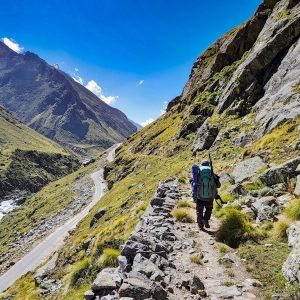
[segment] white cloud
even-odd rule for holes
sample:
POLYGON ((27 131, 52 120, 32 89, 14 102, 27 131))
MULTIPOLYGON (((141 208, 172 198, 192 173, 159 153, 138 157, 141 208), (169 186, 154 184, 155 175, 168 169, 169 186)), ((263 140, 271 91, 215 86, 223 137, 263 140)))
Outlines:
POLYGON ((160 109, 160 112, 162 116, 166 111, 168 103, 165 101, 163 104, 163 109, 160 109))
POLYGON ((72 78, 74 79, 74 80, 82 85, 83 85, 83 79, 79 76, 76 77, 78 78, 74 77, 75 75, 74 73, 72 78))
POLYGON ((80 70, 77 68, 75 68, 75 71, 78 72, 80 70))
POLYGON ((18 44, 12 39, 10 39, 5 37, 3 38, 2 39, 3 43, 7 46, 14 51, 18 53, 22 52, 24 49, 24 47, 20 47, 19 44, 18 44))
POLYGON ((139 85, 143 84, 144 80, 140 80, 139 85))
POLYGON ((151 118, 150 118, 144 122, 140 123, 140 125, 144 127, 153 122, 154 120, 151 118))
POLYGON ((111 104, 115 103, 118 96, 105 96, 103 92, 101 87, 93 80, 92 80, 88 82, 88 83, 85 87, 95 94, 97 96, 106 103, 110 105, 111 104))

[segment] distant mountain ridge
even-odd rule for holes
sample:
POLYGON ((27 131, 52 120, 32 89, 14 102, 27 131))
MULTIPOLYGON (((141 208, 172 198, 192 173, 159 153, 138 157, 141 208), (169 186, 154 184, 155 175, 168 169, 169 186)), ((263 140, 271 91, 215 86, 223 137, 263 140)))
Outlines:
POLYGON ((47 137, 64 145, 80 147, 84 148, 96 146, 98 150, 107 148, 116 143, 122 142, 138 129, 127 118, 124 113, 115 108, 112 108, 83 86, 76 82, 68 75, 54 67, 49 65, 35 54, 30 52, 23 54, 17 54, 5 45, 4 43, 0 42, 0 103, 4 106, 20 120, 35 130, 47 137))
POLYGON ((129 120, 133 125, 137 127, 137 130, 139 130, 143 128, 143 126, 141 126, 141 125, 137 123, 132 120, 129 119, 129 120))

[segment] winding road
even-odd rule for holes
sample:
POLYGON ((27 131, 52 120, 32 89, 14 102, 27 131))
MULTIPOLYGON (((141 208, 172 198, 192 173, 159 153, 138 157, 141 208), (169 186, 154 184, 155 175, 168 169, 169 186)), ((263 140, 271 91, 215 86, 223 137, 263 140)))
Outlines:
MULTIPOLYGON (((65 224, 58 228, 14 265, 4 274, 0 278, 0 293, 4 291, 8 288, 20 277, 30 271, 34 271, 42 262, 49 258, 51 254, 60 248, 63 244, 64 239, 68 236, 68 231, 74 228, 79 221, 88 214, 90 210, 100 199, 105 193, 106 186, 103 177, 103 168, 91 175, 95 185, 95 191, 94 196, 92 202, 79 213, 65 223, 65 224)), ((110 149, 107 155, 107 159, 109 162, 113 160, 114 156, 115 150, 120 144, 117 144, 110 149)))

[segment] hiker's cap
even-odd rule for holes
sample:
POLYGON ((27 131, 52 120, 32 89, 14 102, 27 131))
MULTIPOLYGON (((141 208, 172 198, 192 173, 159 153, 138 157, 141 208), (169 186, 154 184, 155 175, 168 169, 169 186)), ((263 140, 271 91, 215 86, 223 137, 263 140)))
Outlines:
POLYGON ((210 164, 211 163, 207 160, 202 160, 201 163, 202 166, 209 166, 210 164))

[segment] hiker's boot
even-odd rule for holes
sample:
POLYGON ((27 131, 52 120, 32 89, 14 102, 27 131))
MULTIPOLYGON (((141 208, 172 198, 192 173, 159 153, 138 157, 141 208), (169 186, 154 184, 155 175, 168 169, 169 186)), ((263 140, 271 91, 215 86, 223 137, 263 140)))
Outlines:
POLYGON ((204 219, 203 218, 203 223, 206 228, 210 228, 210 226, 208 220, 204 219))
POLYGON ((199 224, 198 222, 198 227, 201 231, 204 227, 203 220, 200 220, 199 224))

